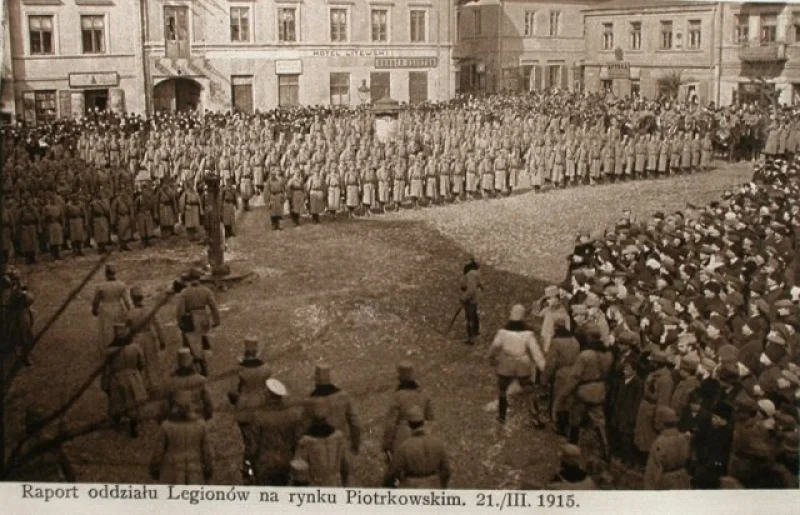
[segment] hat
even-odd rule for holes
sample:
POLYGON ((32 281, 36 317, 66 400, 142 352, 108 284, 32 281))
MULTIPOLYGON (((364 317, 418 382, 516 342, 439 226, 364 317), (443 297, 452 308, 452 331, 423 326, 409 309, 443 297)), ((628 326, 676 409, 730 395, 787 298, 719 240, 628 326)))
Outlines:
POLYGON ((757 411, 758 407, 754 399, 743 390, 734 398, 734 406, 739 410, 745 412, 752 412, 757 411))
POLYGON ((786 356, 786 352, 783 346, 775 344, 769 344, 765 346, 764 353, 769 359, 773 364, 777 364, 786 356))
POLYGON ((245 359, 245 357, 252 357, 257 355, 259 351, 259 347, 257 338, 253 336, 247 336, 244 341, 244 355, 241 359, 245 359))
POLYGON ((685 371, 691 374, 694 374, 701 362, 699 356, 692 354, 682 357, 680 364, 681 370, 685 371))
POLYGON ((198 268, 192 268, 189 272, 189 279, 192 280, 198 280, 200 279, 202 275, 202 271, 198 268))
POLYGON ((725 344, 719 348, 718 353, 720 360, 723 364, 728 363, 732 363, 736 362, 738 355, 738 349, 734 346, 730 344, 725 344))
POLYGON ((407 414, 407 418, 408 422, 413 423, 417 423, 424 422, 424 414, 421 408, 415 405, 413 405, 408 409, 407 414))
POLYGON ((310 482, 309 467, 308 463, 304 460, 300 459, 293 459, 290 464, 291 475, 295 482, 304 483, 310 482))
POLYGON ((190 349, 186 348, 180 348, 177 353, 177 363, 180 368, 188 368, 193 366, 194 362, 194 358, 191 353, 190 349))
POLYGON ((511 321, 522 321, 524 317, 525 311, 524 305, 517 304, 512 307, 511 312, 509 319, 511 321))
POLYGON ((397 370, 399 381, 404 382, 413 381, 414 371, 413 364, 408 361, 401 361, 397 366, 397 370))
POLYGON ((580 448, 576 445, 572 444, 566 444, 561 447, 561 459, 563 463, 570 464, 578 464, 581 458, 581 452, 580 448))
POLYGON ((774 404, 771 400, 767 399, 759 399, 756 404, 759 410, 761 410, 766 416, 770 418, 774 416, 776 412, 776 408, 774 404))
POLYGON ((315 366, 315 372, 314 376, 315 380, 315 384, 318 386, 325 385, 332 385, 331 373, 331 369, 329 365, 322 363, 315 366))
POLYGON ((106 264, 105 267, 105 274, 108 276, 115 276, 116 272, 116 267, 112 264, 106 264))
POLYGON ((557 286, 552 285, 546 287, 544 293, 545 297, 550 298, 556 297, 558 296, 558 292, 559 290, 557 286))
POLYGON ((131 298, 136 299, 140 299, 144 298, 143 292, 139 286, 132 286, 130 290, 130 294, 131 298))
POLYGON ((284 384, 280 381, 274 378, 270 378, 265 381, 265 385, 266 389, 274 395, 279 397, 283 397, 287 395, 287 390, 284 384))
POLYGON ((778 331, 773 329, 768 333, 767 337, 767 341, 781 346, 786 345, 786 341, 782 335, 778 331))

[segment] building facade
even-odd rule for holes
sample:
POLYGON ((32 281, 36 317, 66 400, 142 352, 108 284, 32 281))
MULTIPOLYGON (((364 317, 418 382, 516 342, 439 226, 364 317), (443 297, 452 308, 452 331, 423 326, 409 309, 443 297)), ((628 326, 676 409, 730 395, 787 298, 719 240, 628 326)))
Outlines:
POLYGON ((138 111, 143 110, 141 45, 137 21, 139 17, 138 2, 115 0, 13 0, 6 2, 6 25, 8 45, 5 49, 9 77, 3 88, 4 112, 12 111, 30 122, 45 122, 64 117, 82 116, 86 110, 91 108, 138 111))
POLYGON ((764 101, 764 92, 777 96, 779 102, 786 104, 800 103, 800 3, 745 3, 726 5, 721 45, 721 58, 722 70, 719 95, 721 103, 764 101))
POLYGON ((654 98, 663 93, 674 94, 676 89, 680 99, 695 95, 702 104, 715 99, 715 87, 718 82, 719 62, 719 38, 722 4, 714 2, 661 1, 636 1, 611 1, 604 5, 584 10, 585 40, 585 56, 583 64, 583 74, 586 90, 592 92, 605 90, 622 97, 635 93, 647 98, 654 98))
POLYGON ((445 101, 454 95, 452 51, 455 11, 453 0, 11 0, 7 4, 11 85, 3 90, 17 114, 30 121, 48 121, 59 117, 80 116, 93 107, 142 113, 193 109, 254 111, 294 105, 357 104, 389 96, 402 102, 445 101))
POLYGON ((604 0, 580 0, 556 2, 540 0, 481 0, 466 3, 459 9, 455 56, 459 66, 458 86, 460 91, 491 92, 505 90, 538 90, 556 87, 567 89, 580 88, 580 62, 584 56, 584 40, 583 9, 601 4, 604 0))

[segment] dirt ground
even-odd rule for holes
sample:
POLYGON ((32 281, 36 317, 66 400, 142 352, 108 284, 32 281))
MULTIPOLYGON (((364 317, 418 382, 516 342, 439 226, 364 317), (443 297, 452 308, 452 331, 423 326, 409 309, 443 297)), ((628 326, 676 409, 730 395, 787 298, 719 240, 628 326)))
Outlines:
MULTIPOLYGON (((611 226, 626 206, 641 217, 658 210, 677 210, 688 202, 707 203, 728 187, 749 180, 752 167, 744 164, 694 176, 575 189, 397 213, 353 221, 289 227, 273 233, 263 207, 241 215, 236 238, 230 239, 227 258, 236 269, 254 271, 254 277, 218 295, 223 324, 213 332, 211 371, 216 413, 210 424, 217 456, 216 484, 238 483, 242 446, 225 393, 235 386, 229 372, 235 368, 245 335, 255 335, 264 345, 263 354, 293 396, 305 396, 312 390, 314 364, 324 360, 333 367, 335 382, 354 397, 363 429, 362 451, 354 460, 353 485, 378 487, 384 467, 379 443, 389 398, 396 384, 395 365, 404 358, 415 362, 419 383, 432 395, 437 418, 435 430, 445 438, 452 457, 453 488, 512 488, 545 482, 556 468, 560 439, 549 431, 532 429, 519 399, 512 401, 507 427, 498 426, 491 403, 495 398, 494 374, 482 355, 515 302, 529 305, 541 295, 546 284, 564 278, 565 260, 577 232, 611 226), (474 348, 461 343, 465 324, 461 315, 450 333, 442 336, 458 306, 460 270, 465 254, 474 252, 481 262, 485 293, 481 301, 482 339, 474 348)), ((33 404, 52 411, 101 363, 95 349, 97 328, 89 305, 100 273, 41 340, 33 355, 35 366, 22 372, 8 399, 11 439, 19 435, 24 407, 33 404)), ((82 482, 150 483, 146 468, 159 429, 154 422, 147 422, 136 440, 108 428, 70 442, 65 449, 82 482)), ((180 239, 112 256, 121 280, 142 286, 151 302, 186 268, 204 259, 204 249, 180 239)), ((94 255, 39 264, 22 270, 35 297, 36 325, 41 328, 99 258, 94 255)), ((106 398, 96 383, 67 414, 62 425, 70 428, 105 417, 106 398)), ((170 338, 163 356, 163 373, 172 369, 179 342, 172 301, 158 315, 170 338)))

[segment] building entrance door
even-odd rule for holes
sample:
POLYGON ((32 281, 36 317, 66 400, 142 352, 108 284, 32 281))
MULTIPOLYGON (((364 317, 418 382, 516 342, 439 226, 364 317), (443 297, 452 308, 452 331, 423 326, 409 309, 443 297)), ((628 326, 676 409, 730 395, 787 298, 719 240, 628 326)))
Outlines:
POLYGON ((84 104, 86 113, 97 111, 104 111, 109 107, 108 103, 109 97, 109 89, 100 89, 98 90, 88 90, 84 92, 84 104))
POLYGON ((390 72, 372 72, 370 76, 370 95, 371 103, 375 103, 380 99, 391 96, 390 89, 390 72))

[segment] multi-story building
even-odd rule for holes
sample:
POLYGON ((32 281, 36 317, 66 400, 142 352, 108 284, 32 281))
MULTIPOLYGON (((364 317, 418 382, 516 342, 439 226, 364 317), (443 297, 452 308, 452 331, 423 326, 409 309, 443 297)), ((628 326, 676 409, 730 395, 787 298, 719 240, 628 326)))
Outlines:
POLYGON ((458 28, 455 54, 459 67, 458 85, 461 91, 490 92, 504 90, 538 90, 553 87, 571 89, 580 87, 580 69, 578 65, 584 55, 584 31, 582 10, 602 3, 606 0, 569 0, 557 2, 538 0, 479 0, 465 3, 458 11, 458 28))
POLYGON ((753 2, 726 5, 720 55, 722 68, 719 97, 722 104, 763 100, 764 93, 774 93, 781 103, 791 104, 800 102, 800 4, 784 2, 767 4, 753 2))
POLYGON ((8 34, 6 53, 9 76, 3 87, 4 112, 13 111, 29 122, 45 122, 61 117, 82 116, 86 110, 91 108, 137 111, 144 111, 141 51, 141 39, 139 33, 139 2, 118 0, 11 0, 6 2, 7 14, 6 27, 8 34))
POLYGON ((140 112, 193 109, 254 111, 298 104, 356 104, 389 96, 404 103, 450 99, 454 93, 451 34, 455 27, 455 6, 451 0, 10 0, 8 26, 13 83, 7 95, 12 98, 17 113, 32 121, 79 115, 93 107, 140 112))
POLYGON ((600 6, 584 10, 585 40, 585 53, 583 71, 586 90, 591 92, 606 90, 622 97, 635 93, 647 98, 656 97, 668 87, 677 87, 681 98, 694 95, 703 103, 714 99, 719 70, 719 35, 723 11, 722 2, 696 2, 672 0, 613 0, 600 6))
POLYGON ((389 96, 404 103, 449 99, 453 93, 451 32, 454 28, 454 3, 450 0, 207 0, 203 2, 184 0, 152 0, 147 2, 145 54, 148 65, 149 102, 155 110, 200 107, 214 110, 237 109, 248 111, 300 104, 356 104, 389 96))

